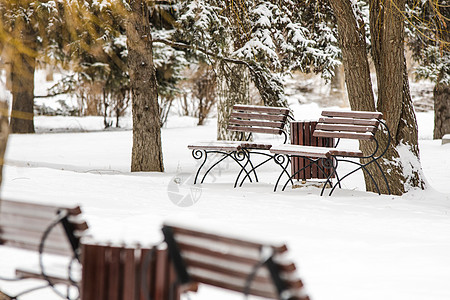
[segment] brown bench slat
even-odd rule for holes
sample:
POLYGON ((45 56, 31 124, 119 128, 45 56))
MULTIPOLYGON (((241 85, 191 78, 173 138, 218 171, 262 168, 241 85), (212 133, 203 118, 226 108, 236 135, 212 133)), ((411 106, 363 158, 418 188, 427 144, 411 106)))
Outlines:
MULTIPOLYGON (((208 249, 204 247, 188 244, 181 242, 177 242, 180 249, 187 252, 187 253, 192 252, 208 256, 215 257, 219 256, 226 260, 233 262, 245 264, 249 266, 253 266, 259 262, 259 259, 255 257, 245 257, 237 255, 232 255, 234 254, 220 252, 208 249)), ((280 271, 287 272, 294 272, 296 269, 294 264, 290 262, 284 263, 276 262, 277 266, 280 271)))
POLYGON ((257 133, 272 134, 282 134, 283 131, 280 129, 262 128, 256 127, 252 127, 236 126, 230 125, 226 128, 230 131, 249 132, 257 133))
MULTIPOLYGON (((232 278, 223 276, 223 279, 221 280, 212 277, 210 273, 206 275, 196 274, 191 270, 195 274, 192 274, 192 279, 199 282, 230 290, 243 293, 244 291, 245 281, 240 284, 233 283, 229 282, 232 281, 232 278)), ((249 294, 256 296, 274 299, 278 299, 278 296, 274 286, 267 284, 259 284, 258 288, 254 288, 254 283, 249 290, 249 294)))
POLYGON ((326 118, 321 118, 319 119, 319 123, 323 123, 342 124, 349 124, 365 126, 373 126, 378 127, 379 123, 379 120, 375 119, 362 119, 344 118, 340 118, 336 117, 332 118, 324 117, 326 118))
MULTIPOLYGON (((227 268, 226 265, 214 264, 209 263, 200 261, 185 257, 183 257, 185 263, 189 265, 190 267, 204 269, 212 272, 216 272, 224 274, 230 276, 242 279, 243 280, 247 279, 250 272, 246 272, 240 271, 235 268, 227 268)), ((271 280, 268 276, 268 272, 264 269, 260 269, 253 279, 254 282, 266 284, 270 284, 271 280), (261 272, 265 270, 267 272, 261 272)), ((251 272, 251 266, 250 269, 251 272)))
POLYGON ((188 145, 188 148, 192 150, 198 149, 201 150, 207 150, 228 151, 237 151, 241 150, 241 142, 235 141, 215 141, 213 142, 199 142, 188 145))
POLYGON ((315 158, 330 158, 331 156, 330 150, 333 148, 324 147, 308 146, 296 145, 292 145, 289 144, 285 145, 273 146, 270 150, 270 152, 278 154, 283 154, 301 156, 315 158))
POLYGON ((280 107, 269 107, 265 106, 249 105, 241 105, 237 104, 233 106, 233 109, 239 111, 254 111, 267 113, 288 115, 290 111, 289 110, 288 108, 280 107))
POLYGON ((241 144, 242 148, 249 149, 250 149, 269 150, 272 146, 272 144, 259 143, 247 142, 242 142, 241 144))
POLYGON ((347 117, 351 118, 364 119, 379 119, 383 116, 381 112, 377 112, 353 111, 323 111, 321 116, 334 117, 342 117, 347 118, 347 117))
MULTIPOLYGON (((218 235, 213 233, 202 232, 174 226, 170 226, 174 234, 183 234, 189 236, 189 235, 198 238, 203 238, 210 239, 224 243, 229 243, 227 244, 238 246, 247 247, 259 250, 262 246, 262 244, 258 242, 251 241, 239 239, 231 237, 227 237, 222 235, 218 235)), ((275 253, 283 253, 287 251, 287 247, 284 243, 279 245, 270 245, 275 253)))
POLYGON ((339 156, 358 157, 364 157, 364 155, 362 151, 358 150, 351 150, 337 149, 334 149, 330 150, 330 153, 335 156, 339 156))
MULTIPOLYGON (((21 269, 20 268, 15 270, 15 273, 18 278, 27 279, 37 279, 46 280, 42 274, 36 273, 32 271, 21 269)), ((58 276, 50 275, 46 273, 46 275, 50 280, 51 282, 55 284, 59 284, 72 285, 73 283, 72 281, 67 278, 60 277, 58 276)))
POLYGON ((327 131, 319 130, 315 130, 313 134, 315 137, 319 137, 340 138, 350 139, 365 140, 371 140, 374 138, 373 134, 369 133, 359 133, 345 132, 327 131))
MULTIPOLYGON (((3 245, 32 251, 38 251, 38 244, 31 244, 27 242, 17 241, 8 241, 3 244, 3 245)), ((53 254, 64 256, 70 256, 74 255, 72 249, 67 248, 67 251, 62 248, 57 246, 58 247, 53 247, 49 245, 45 247, 45 252, 47 252, 53 254)))
POLYGON ((63 209, 67 210, 70 213, 68 214, 73 216, 81 214, 81 209, 79 206, 71 207, 60 207, 56 205, 55 206, 24 202, 18 201, 13 201, 1 199, 0 203, 1 213, 4 214, 9 213, 13 214, 16 213, 20 215, 28 216, 33 217, 44 217, 42 218, 51 217, 55 217, 58 210, 63 209))
POLYGON ((263 120, 278 121, 285 122, 288 116, 284 115, 273 115, 265 114, 249 113, 233 112, 230 114, 230 118, 235 118, 254 120, 263 120))
POLYGON ((258 121, 253 120, 249 120, 235 119, 233 118, 229 120, 228 124, 231 125, 249 126, 252 127, 252 126, 257 127, 277 128, 283 129, 282 128, 284 127, 284 123, 276 121, 272 122, 258 121))
POLYGON ((377 129, 376 127, 372 126, 366 126, 352 125, 332 124, 319 124, 316 126, 316 130, 337 131, 353 132, 357 133, 368 132, 374 134, 377 129))

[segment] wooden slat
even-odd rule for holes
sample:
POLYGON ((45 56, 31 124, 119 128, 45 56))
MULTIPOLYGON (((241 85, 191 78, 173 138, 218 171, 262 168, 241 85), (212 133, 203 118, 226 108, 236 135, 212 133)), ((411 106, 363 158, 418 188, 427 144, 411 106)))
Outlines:
POLYGON ((258 121, 252 120, 244 120, 240 119, 230 118, 229 122, 227 123, 230 125, 251 126, 260 127, 274 128, 278 128, 282 129, 284 127, 284 123, 275 121, 273 122, 258 121))
POLYGON ((336 149, 332 149, 334 150, 330 150, 330 153, 335 156, 341 156, 358 157, 362 157, 365 155, 359 150, 354 150, 336 149))
POLYGON ((375 119, 364 119, 344 118, 340 118, 336 117, 334 118, 330 118, 324 117, 326 118, 319 118, 319 123, 343 124, 349 124, 365 126, 373 126, 378 127, 379 123, 380 123, 379 120, 375 119))
MULTIPOLYGON (((242 285, 233 284, 225 280, 219 280, 210 276, 202 276, 193 274, 192 278, 196 281, 206 284, 212 285, 218 287, 242 293, 244 292, 244 286, 242 285)), ((267 288, 272 286, 266 284, 266 288, 250 288, 248 294, 272 299, 276 299, 279 297, 276 292, 274 286, 271 290, 267 288)))
POLYGON ((156 265, 155 270, 156 268, 155 289, 155 295, 154 300, 168 300, 169 279, 169 275, 168 271, 169 269, 168 258, 168 254, 167 250, 162 250, 158 249, 155 253, 156 253, 156 265))
POLYGON ((348 125, 334 124, 318 124, 317 127, 318 130, 337 131, 353 132, 360 133, 364 132, 375 133, 377 129, 377 127, 371 126, 348 125))
POLYGON ((108 291, 107 298, 109 300, 122 300, 122 290, 124 279, 122 276, 121 271, 122 266, 121 261, 121 257, 120 259, 122 248, 120 247, 108 247, 109 252, 107 257, 108 261, 107 262, 109 266, 108 270, 107 293, 108 291))
POLYGON ((266 128, 254 127, 250 127, 238 126, 230 125, 226 128, 230 131, 249 132, 255 133, 274 134, 282 134, 283 131, 279 129, 266 128))
POLYGON ((351 139, 364 140, 371 140, 374 138, 373 134, 369 133, 362 133, 342 132, 335 132, 327 131, 317 130, 314 132, 314 136, 318 137, 339 138, 351 139))
POLYGON ((284 122, 287 120, 287 116, 283 115, 275 115, 265 114, 249 113, 233 112, 230 114, 230 118, 250 119, 257 120, 262 120, 279 121, 284 122))
POLYGON ((357 111, 322 111, 322 116, 333 117, 355 118, 364 119, 379 119, 383 116, 381 112, 377 112, 357 111))
MULTIPOLYGON (((190 230, 190 229, 173 226, 170 226, 175 234, 179 234, 190 235, 194 237, 198 237, 215 240, 220 242, 238 246, 248 247, 256 249, 260 249, 263 245, 261 243, 230 237, 228 237, 221 235, 210 233, 200 231, 190 230)), ((287 251, 287 247, 284 243, 279 245, 270 245, 275 253, 283 253, 287 251)))
POLYGON ((263 143, 246 142, 242 142, 241 144, 241 148, 250 149, 267 150, 269 150, 272 146, 271 144, 263 143))
POLYGON ((233 106, 233 110, 242 111, 251 111, 268 113, 275 114, 279 114, 288 115, 289 113, 289 108, 277 107, 258 106, 254 105, 240 105, 238 104, 233 106))
POLYGON ((132 299, 130 300, 136 299, 136 282, 137 278, 136 270, 135 249, 131 248, 126 248, 122 250, 123 264, 123 294, 122 300, 132 299))
POLYGON ((237 151, 241 150, 242 147, 241 147, 240 143, 236 142, 231 143, 221 142, 211 142, 205 143, 199 142, 201 143, 192 144, 188 145, 188 148, 192 150, 198 149, 200 150, 227 151, 237 151))
MULTIPOLYGON (((229 276, 238 278, 244 280, 248 278, 250 272, 246 272, 238 270, 235 268, 230 268, 225 265, 215 264, 207 263, 209 262, 199 261, 185 257, 183 259, 187 266, 192 267, 199 269, 204 269, 208 271, 221 273, 229 276)), ((268 272, 261 274, 261 272, 257 272, 259 273, 254 277, 253 281, 259 283, 268 284, 272 282, 268 272)), ((261 268, 260 270, 267 270, 261 268)))
POLYGON ((3 215, 3 213, 13 213, 15 212, 21 215, 32 216, 36 217, 39 216, 46 217, 50 217, 55 216, 58 210, 62 209, 66 209, 70 215, 77 215, 81 214, 81 209, 79 206, 69 207, 54 206, 32 203, 17 201, 6 200, 2 199, 0 202, 0 211, 3 215))
MULTIPOLYGON (((311 142, 311 146, 318 146, 318 140, 319 138, 313 136, 313 132, 314 132, 317 126, 317 123, 315 122, 310 122, 310 126, 311 142)), ((311 169, 311 178, 318 178, 319 174, 318 166, 314 164, 310 167, 311 169)))
MULTIPOLYGON (((25 270, 19 268, 15 270, 15 273, 18 278, 29 279, 31 278, 36 279, 46 280, 42 274, 39 271, 33 272, 29 270, 25 270)), ((55 284, 59 284, 72 285, 72 281, 67 278, 60 277, 48 274, 46 274, 47 278, 49 278, 51 282, 55 284)))
MULTIPOLYGON (((304 145, 311 145, 312 134, 311 129, 311 122, 304 122, 304 145)), ((310 179, 311 177, 311 166, 308 161, 304 160, 304 166, 307 166, 304 171, 305 172, 304 177, 306 179, 310 179)))
POLYGON ((270 149, 270 153, 284 154, 301 156, 315 158, 330 158, 331 156, 330 152, 330 148, 324 147, 302 146, 298 145, 278 145, 280 146, 275 146, 270 149))

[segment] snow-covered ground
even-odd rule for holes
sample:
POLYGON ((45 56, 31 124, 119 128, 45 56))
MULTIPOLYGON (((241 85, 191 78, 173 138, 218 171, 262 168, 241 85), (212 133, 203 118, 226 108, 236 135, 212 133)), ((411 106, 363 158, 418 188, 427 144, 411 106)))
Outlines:
MULTIPOLYGON (((172 116, 162 132, 165 173, 130 173, 132 134, 129 119, 123 119, 125 130, 102 131, 102 118, 37 117, 35 121, 38 132, 57 132, 28 135, 10 135, 1 194, 2 198, 25 200, 43 203, 80 204, 94 240, 105 242, 151 245, 161 240, 160 226, 166 220, 173 219, 227 231, 231 234, 241 234, 285 241, 312 300, 354 299, 437 300, 450 298, 450 144, 442 145, 440 140, 432 140, 433 112, 420 112, 418 116, 422 166, 429 185, 426 191, 413 191, 401 197, 365 193, 362 174, 356 174, 345 181, 342 190, 338 190, 330 197, 320 197, 318 188, 313 187, 290 189, 274 193, 273 186, 280 169, 273 164, 261 170, 259 183, 247 183, 241 188, 232 189, 233 182, 237 169, 231 164, 225 163, 208 177, 204 185, 192 187, 192 177, 198 165, 186 145, 197 140, 214 140, 216 131, 214 118, 204 126, 197 127, 194 118, 172 116), (193 203, 176 203, 185 195, 193 203)), ((30 254, 0 246, 0 275, 12 275, 15 265, 32 263, 30 254)), ((202 287, 191 299, 242 299, 242 295, 202 287)), ((322 109, 313 103, 292 105, 297 119, 315 119, 322 109)), ((43 290, 20 299, 59 299, 50 290, 43 290)), ((25 285, 0 281, 0 289, 14 294, 25 285)))
MULTIPOLYGON (((249 234, 286 241, 312 299, 450 299, 450 172, 450 144, 442 145, 439 140, 432 140, 432 113, 419 113, 421 155, 424 172, 431 187, 425 191, 414 191, 403 196, 381 196, 364 192, 362 177, 360 173, 345 182, 343 190, 338 190, 330 197, 318 197, 319 190, 313 187, 293 189, 274 193, 272 189, 278 172, 277 166, 268 166, 261 172, 261 183, 246 184, 241 188, 232 189, 232 183, 236 169, 230 164, 225 164, 196 191, 196 203, 188 207, 174 205, 177 196, 184 196, 191 192, 191 177, 197 165, 186 145, 191 141, 215 139, 215 122, 211 119, 206 126, 195 127, 196 120, 190 118, 172 117, 162 132, 166 173, 129 173, 132 135, 130 130, 24 135, 10 135, 1 197, 47 203, 80 203, 94 239, 101 241, 152 244, 161 240, 160 227, 165 219, 178 219, 227 229, 232 234, 249 234), (176 190, 173 183, 175 178, 188 178, 188 182, 176 190)), ((14 267, 27 256, 19 251, 0 246, 0 274, 11 274, 14 267)), ((192 299, 242 299, 240 295, 229 294, 215 289, 202 288, 192 299)), ((66 127, 75 119, 55 117, 37 117, 36 127, 66 127)), ((311 104, 295 109, 297 118, 313 118, 321 109, 311 104)), ((81 119, 75 121, 85 129, 98 129, 93 123, 102 123, 101 118, 81 119)), ((44 290, 22 299, 58 299, 49 291, 44 290)), ((14 292, 24 286, 0 281, 0 289, 14 292)))

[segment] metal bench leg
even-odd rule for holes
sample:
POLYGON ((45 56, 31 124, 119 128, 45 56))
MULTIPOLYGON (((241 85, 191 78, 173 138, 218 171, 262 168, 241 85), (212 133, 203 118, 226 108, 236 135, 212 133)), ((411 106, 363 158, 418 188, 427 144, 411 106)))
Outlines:
POLYGON ((290 163, 290 158, 288 155, 276 154, 273 157, 274 160, 276 164, 280 165, 280 166, 282 169, 282 171, 279 176, 275 184, 274 188, 274 192, 276 192, 277 187, 280 181, 283 174, 285 174, 289 177, 288 182, 290 179, 292 183, 292 180, 290 174, 286 170, 290 163))
POLYGON ((197 170, 196 175, 194 180, 194 184, 198 183, 197 182, 198 176, 201 170, 205 164, 207 159, 207 152, 201 150, 195 149, 192 151, 192 155, 196 160, 201 159, 204 155, 204 160, 197 170))

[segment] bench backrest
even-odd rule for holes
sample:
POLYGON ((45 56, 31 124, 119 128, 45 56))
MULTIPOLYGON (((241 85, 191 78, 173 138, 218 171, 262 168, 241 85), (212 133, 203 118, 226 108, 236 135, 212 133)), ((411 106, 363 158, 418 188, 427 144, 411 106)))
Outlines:
POLYGON ((234 131, 252 133, 257 133, 276 134, 280 135, 284 133, 284 128, 290 112, 288 108, 276 107, 271 107, 248 105, 234 105, 228 124, 227 130, 234 131))
POLYGON ((323 118, 320 118, 313 135, 316 137, 341 138, 349 139, 368 140, 373 140, 379 124, 382 117, 382 113, 378 112, 354 111, 323 111, 322 114, 323 118))
POLYGON ((163 231, 170 255, 179 279, 180 283, 185 284, 192 282, 197 282, 260 297, 271 299, 279 299, 304 300, 309 298, 305 295, 302 282, 296 275, 295 264, 285 259, 287 248, 285 244, 278 245, 252 241, 169 225, 163 225, 163 231))
POLYGON ((44 251, 50 253, 71 256, 78 255, 79 244, 81 235, 88 229, 87 223, 79 219, 81 212, 80 206, 66 207, 38 204, 26 202, 4 200, 0 200, 0 244, 29 250, 38 251, 45 233, 53 223, 56 223, 54 228, 53 227, 45 241, 45 246, 44 251))

